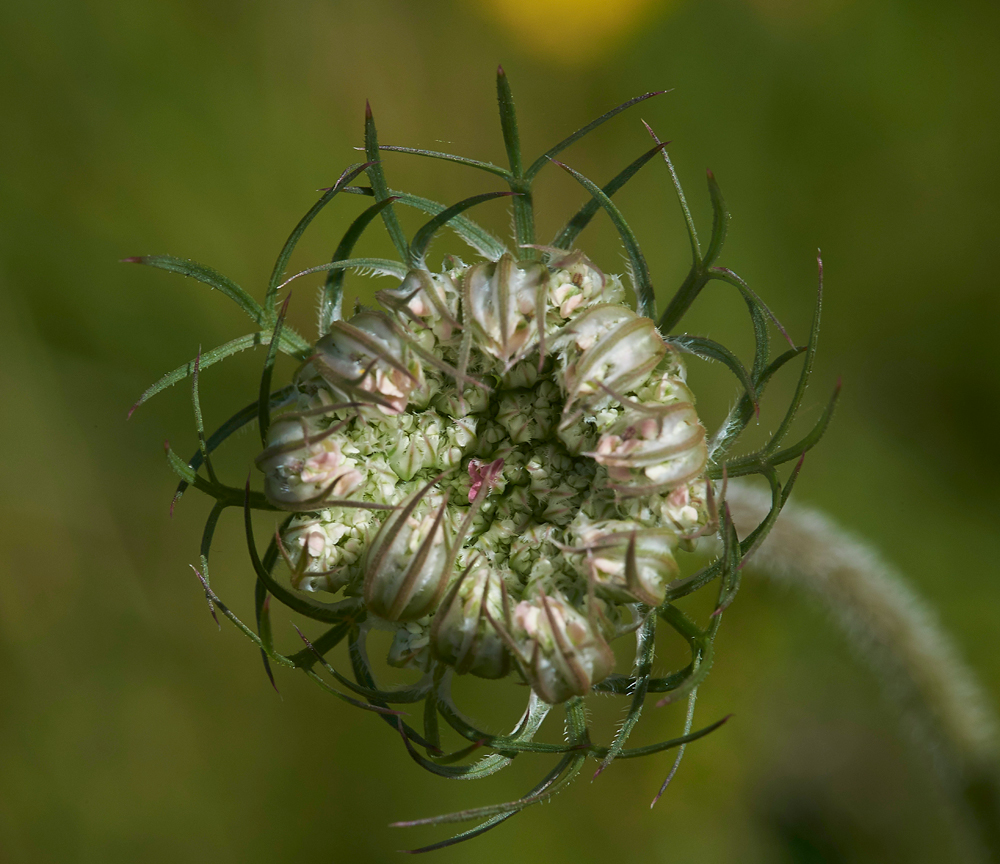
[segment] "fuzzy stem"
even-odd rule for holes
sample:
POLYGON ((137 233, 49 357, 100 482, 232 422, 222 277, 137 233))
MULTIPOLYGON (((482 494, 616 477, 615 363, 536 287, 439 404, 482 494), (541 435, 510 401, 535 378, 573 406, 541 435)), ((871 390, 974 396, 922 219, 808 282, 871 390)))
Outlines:
MULTIPOLYGON (((982 688, 929 608, 873 549, 844 531, 820 513, 799 507, 784 509, 766 541, 755 554, 750 566, 775 582, 804 589, 822 601, 853 644, 881 678, 888 693, 898 701, 919 739, 929 750, 946 789, 952 794, 984 861, 1000 863, 1000 760, 997 749, 997 722, 982 688)), ((771 495, 743 484, 732 484, 726 497, 741 537, 765 517, 771 505, 771 495)))

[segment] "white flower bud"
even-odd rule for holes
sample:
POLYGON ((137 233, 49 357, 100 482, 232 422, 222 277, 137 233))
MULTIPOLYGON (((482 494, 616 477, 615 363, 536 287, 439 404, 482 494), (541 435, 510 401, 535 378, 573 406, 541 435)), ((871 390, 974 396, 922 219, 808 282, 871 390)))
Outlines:
POLYGON ((659 606, 664 600, 667 584, 678 576, 679 568, 673 554, 679 543, 677 533, 665 528, 645 529, 632 522, 616 520, 579 525, 574 534, 575 552, 581 553, 580 568, 609 598, 623 602, 637 601, 652 606, 659 606))
POLYGON ((645 381, 667 353, 667 348, 651 320, 640 316, 623 306, 598 304, 570 322, 558 342, 564 354, 563 387, 566 396, 565 415, 582 398, 591 409, 607 403, 612 399, 607 390, 625 394, 645 381))
POLYGON ((684 536, 696 537, 707 529, 713 531, 716 524, 713 518, 714 504, 710 482, 701 477, 686 484, 676 487, 663 497, 661 512, 663 518, 673 523, 684 536))
POLYGON ((295 517, 282 534, 281 541, 290 571, 290 580, 293 587, 300 590, 336 592, 352 579, 364 549, 366 530, 372 519, 371 511, 351 508, 336 508, 335 513, 324 511, 320 518, 295 517))
POLYGON ((335 424, 326 429, 321 428, 322 419, 290 415, 289 419, 278 418, 268 430, 268 446, 256 459, 257 466, 265 475, 265 493, 270 501, 279 507, 308 509, 310 505, 322 506, 322 500, 329 498, 344 498, 361 484, 365 476, 353 459, 346 457, 342 451, 344 439, 340 432, 341 424, 335 424))
POLYGON ((509 633, 500 625, 497 630, 510 640, 508 646, 515 654, 522 672, 539 698, 551 704, 561 703, 574 696, 583 696, 613 670, 615 660, 613 652, 595 622, 590 620, 558 595, 550 597, 540 592, 531 599, 521 601, 514 609, 509 633))
POLYGON ((314 356, 304 369, 305 375, 314 372, 323 378, 337 395, 349 400, 373 402, 384 413, 390 415, 398 414, 405 410, 411 398, 426 396, 422 365, 407 347, 390 322, 382 313, 367 311, 356 315, 347 322, 337 321, 331 325, 331 331, 316 344, 314 356))
POLYGON ((449 342, 460 327, 458 320, 460 291, 449 273, 433 274, 423 270, 411 270, 397 288, 379 291, 376 296, 386 306, 399 312, 404 318, 408 318, 429 329, 437 342, 449 342))
POLYGON ((687 482, 703 472, 707 459, 707 447, 705 431, 692 404, 688 402, 676 402, 670 405, 647 404, 630 402, 620 420, 599 439, 596 450, 588 455, 607 468, 609 477, 617 487, 625 487, 643 491, 650 487, 673 488, 687 482))
POLYGON ((554 559, 561 559, 563 556, 553 538, 557 528, 550 524, 531 523, 523 528, 511 545, 510 550, 509 566, 523 579, 527 583, 539 560, 547 563, 554 559))
POLYGON ((444 599, 433 620, 430 638, 435 657, 455 668, 459 674, 470 673, 479 677, 492 679, 503 677, 510 671, 510 656, 497 631, 490 623, 490 619, 501 620, 503 616, 502 577, 488 567, 472 565, 455 584, 444 599))
POLYGON ((427 486, 403 508, 390 514, 369 546, 365 560, 364 599, 368 608, 379 617, 392 621, 413 621, 434 611, 450 580, 453 563, 449 554, 444 518, 447 511, 447 500, 427 501, 427 486))
POLYGON ((507 253, 497 263, 489 262, 473 266, 464 275, 465 312, 470 315, 481 337, 481 347, 497 358, 509 365, 512 358, 523 356, 536 344, 539 337, 539 314, 544 315, 544 293, 548 272, 540 263, 518 263, 507 253))
POLYGON ((621 303, 625 292, 618 276, 607 276, 578 250, 569 253, 549 248, 550 257, 549 266, 551 271, 548 294, 549 301, 561 319, 568 319, 578 311, 594 303, 621 303))

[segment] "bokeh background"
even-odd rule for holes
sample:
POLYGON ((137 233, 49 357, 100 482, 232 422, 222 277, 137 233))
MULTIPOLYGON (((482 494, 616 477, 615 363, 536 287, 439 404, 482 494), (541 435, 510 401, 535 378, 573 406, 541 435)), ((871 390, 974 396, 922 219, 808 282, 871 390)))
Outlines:
MULTIPOLYGON (((994 700, 1000 691, 997 428, 1000 424, 1000 303, 995 262, 1000 214, 1000 6, 988 0, 619 0, 420 0, 296 0, 8 0, 0 8, 0 422, 4 459, 0 530, 0 860, 15 862, 322 862, 399 860, 395 851, 444 837, 443 830, 406 833, 386 823, 519 796, 549 766, 523 757, 511 772, 481 784, 456 784, 422 773, 383 724, 327 697, 300 675, 279 674, 280 697, 268 686, 253 648, 227 623, 217 632, 191 569, 207 504, 192 494, 167 518, 173 481, 161 457, 165 437, 182 453, 195 448, 188 390, 176 387, 124 421, 127 409, 150 381, 205 349, 247 331, 237 308, 189 280, 115 263, 124 256, 166 252, 206 262, 258 293, 289 228, 357 154, 366 97, 372 100, 383 140, 502 160, 492 75, 502 61, 514 85, 527 152, 536 153, 630 95, 671 87, 674 91, 615 119, 564 157, 600 183, 649 146, 640 116, 666 138, 700 224, 708 224, 704 169, 714 169, 734 214, 724 262, 750 280, 800 342, 805 338, 815 291, 815 248, 823 247, 828 290, 819 364, 802 423, 816 418, 839 375, 845 383, 841 407, 826 439, 808 460, 794 495, 875 544, 929 601, 994 700)), ((675 783, 653 812, 647 807, 671 760, 622 763, 474 842, 439 854, 439 861, 934 862, 958 860, 946 804, 927 757, 911 746, 897 712, 818 608, 750 578, 721 629, 718 663, 701 694, 701 721, 736 712, 727 727, 690 748, 675 783)), ((621 196, 664 299, 686 272, 686 238, 663 164, 653 163, 621 196)), ((401 155, 385 158, 392 185, 445 201, 496 188, 485 174, 401 155)), ((204 373, 202 394, 210 426, 254 398, 261 355, 248 354, 204 373)), ((747 351, 745 311, 727 289, 715 287, 700 300, 686 326, 747 351)), ((252 575, 235 524, 221 531, 213 584, 240 614, 251 614, 252 575)), ((324 261, 363 200, 344 195, 315 223, 292 263, 304 267, 324 261)), ((539 182, 541 236, 548 236, 583 200, 582 191, 553 168, 539 182)), ((621 247, 601 216, 581 240, 605 270, 622 270, 621 247)), ((735 392, 723 374, 694 368, 705 415, 717 419, 735 392)), ((474 710, 495 730, 512 720, 524 692, 510 686, 494 709, 473 693, 474 710)), ((648 712, 645 740, 676 733, 682 721, 679 708, 648 712)), ((301 282, 292 301, 292 320, 311 333, 314 283, 301 282)), ((505 204, 489 204, 477 217, 506 235, 505 204)), ((788 383, 776 384, 761 426, 773 425, 788 383)), ((293 646, 289 615, 275 615, 278 638, 293 646)), ((375 284, 351 276, 348 291, 366 298, 375 284)), ((238 484, 246 465, 235 460, 222 468, 238 484)), ((458 241, 440 239, 436 252, 465 250, 458 241)), ((597 710, 613 729, 617 708, 597 710)), ((252 453, 253 434, 234 449, 252 453)))

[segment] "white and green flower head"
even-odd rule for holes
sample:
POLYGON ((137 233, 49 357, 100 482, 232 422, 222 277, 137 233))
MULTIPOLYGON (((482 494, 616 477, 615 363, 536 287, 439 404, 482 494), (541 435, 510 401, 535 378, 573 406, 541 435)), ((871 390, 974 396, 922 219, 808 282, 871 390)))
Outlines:
POLYGON ((686 744, 719 725, 692 732, 670 742, 630 750, 624 746, 649 694, 666 694, 659 703, 693 699, 709 669, 722 612, 737 594, 741 563, 763 539, 788 496, 798 468, 782 480, 777 467, 800 458, 820 437, 832 410, 798 444, 783 444, 812 366, 818 317, 807 347, 769 357, 770 312, 734 272, 716 265, 728 218, 714 178, 708 176, 715 216, 710 244, 702 250, 669 158, 660 141, 601 188, 558 161, 590 197, 548 246, 536 243, 531 182, 563 149, 612 116, 655 93, 632 99, 561 142, 528 166, 522 162, 510 90, 501 69, 498 90, 509 168, 436 152, 379 146, 370 109, 365 127, 366 162, 349 168, 301 221, 280 254, 262 304, 210 268, 165 256, 128 259, 183 273, 220 289, 242 306, 259 328, 163 378, 140 401, 191 373, 200 448, 187 464, 168 451, 184 489, 192 484, 216 499, 203 538, 200 574, 208 597, 262 649, 269 675, 271 663, 300 668, 340 698, 379 714, 402 733, 412 758, 439 775, 467 778, 489 775, 523 751, 561 753, 559 768, 525 799, 460 814, 486 822, 454 839, 465 839, 554 792, 594 757, 605 767, 616 758, 650 754, 686 744), (610 197, 645 165, 661 153, 681 198, 694 258, 689 275, 658 318, 651 278, 636 239, 610 197), (291 252, 316 213, 341 192, 375 199, 351 223, 331 262, 297 274, 328 272, 320 294, 320 337, 312 344, 287 327, 277 301, 291 252), (380 158, 387 149, 463 163, 502 179, 510 191, 483 193, 448 207, 388 188, 380 158), (256 631, 237 619, 208 586, 208 556, 218 518, 228 506, 244 510, 257 610, 256 631), (197 386, 199 369, 253 344, 268 345, 259 399, 206 438, 197 386), (738 289, 749 309, 757 347, 749 370, 731 351, 710 340, 674 332, 689 306, 713 279, 738 289), (466 674, 496 681, 515 674, 531 688, 528 708, 511 735, 495 737, 468 724, 451 700, 451 677, 466 674), (774 372, 803 352, 806 360, 793 403, 766 446, 735 457, 731 447, 754 418, 760 394, 774 372), (719 429, 709 436, 687 382, 683 354, 726 363, 743 391, 719 429), (256 460, 263 491, 226 486, 212 468, 211 454, 238 428, 258 420, 263 448, 256 460), (771 484, 774 506, 756 530, 739 539, 724 505, 725 476, 760 474, 771 484), (574 248, 577 236, 602 209, 618 229, 629 261, 629 287, 574 248), (581 700, 593 691, 629 696, 627 720, 608 747, 591 743, 581 700), (271 634, 271 598, 328 627, 297 653, 280 653, 271 634), (364 643, 371 627, 394 632, 387 663, 417 671, 417 683, 397 690, 380 689, 364 643), (469 219, 463 211, 498 196, 510 196, 516 235, 510 249, 469 219), (394 283, 376 293, 379 306, 342 315, 343 274, 353 269, 390 277, 394 283), (678 632, 692 650, 689 665, 664 676, 653 674, 653 645, 658 623, 678 632), (401 260, 352 257, 354 245, 381 218, 401 260), (471 261, 447 254, 438 268, 427 260, 430 240, 448 226, 475 250, 471 261), (680 598, 712 584, 718 592, 715 614, 702 626, 680 609, 680 598), (570 744, 546 744, 533 740, 547 712, 565 704, 570 744), (253 540, 252 510, 287 512, 262 559, 253 540), (699 537, 719 537, 722 555, 698 570, 687 561, 699 537), (271 391, 274 360, 279 350, 299 360, 291 383, 271 391), (412 729, 389 705, 424 700, 424 730, 412 729), (408 241, 395 212, 401 206, 432 216, 408 241), (333 669, 325 654, 346 638, 354 677, 333 669), (439 719, 472 745, 449 755, 442 750, 439 719), (636 640, 635 665, 617 671, 613 643, 636 640), (320 669, 352 695, 333 687, 320 669), (369 186, 351 185, 366 174, 369 186))

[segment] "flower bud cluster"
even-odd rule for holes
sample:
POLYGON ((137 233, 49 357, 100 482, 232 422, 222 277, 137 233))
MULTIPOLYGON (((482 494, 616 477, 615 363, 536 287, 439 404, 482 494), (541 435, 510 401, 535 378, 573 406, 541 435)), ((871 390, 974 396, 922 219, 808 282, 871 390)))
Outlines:
POLYGON ((545 249, 549 263, 519 263, 510 256, 469 266, 452 258, 442 273, 413 269, 397 287, 378 293, 384 311, 365 310, 332 326, 296 375, 297 403, 271 424, 266 448, 257 460, 270 502, 294 513, 279 536, 294 588, 363 598, 368 615, 396 632, 388 662, 425 669, 434 661, 483 678, 500 678, 516 667, 542 700, 555 703, 583 694, 613 670, 610 641, 637 604, 659 605, 678 571, 675 555, 713 522, 712 489, 704 474, 708 449, 681 361, 650 321, 623 305, 624 290, 618 277, 605 275, 580 253, 545 249))

